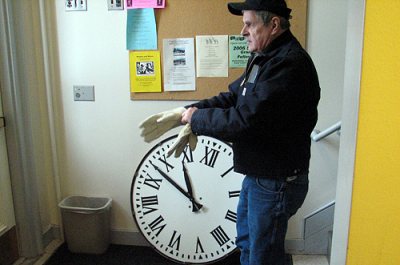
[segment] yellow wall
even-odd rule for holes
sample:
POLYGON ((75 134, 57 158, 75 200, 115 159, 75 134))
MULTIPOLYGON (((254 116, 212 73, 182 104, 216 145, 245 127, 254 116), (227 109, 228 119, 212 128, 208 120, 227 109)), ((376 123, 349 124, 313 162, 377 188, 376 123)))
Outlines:
POLYGON ((400 259, 400 40, 400 0, 366 0, 366 11, 360 106, 355 167, 355 174, 347 261, 347 265, 400 265, 400 259))

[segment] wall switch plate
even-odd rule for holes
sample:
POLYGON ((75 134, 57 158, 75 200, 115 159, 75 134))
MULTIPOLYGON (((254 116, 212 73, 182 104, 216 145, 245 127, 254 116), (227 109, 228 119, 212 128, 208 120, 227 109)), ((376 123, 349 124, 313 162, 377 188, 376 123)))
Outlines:
POLYGON ((87 9, 87 0, 65 0, 65 10, 68 11, 86 11, 87 9))
POLYGON ((123 0, 107 0, 108 8, 108 10, 123 10, 124 8, 123 0))
POLYGON ((74 85, 73 88, 74 97, 74 101, 93 101, 95 100, 94 95, 94 86, 82 86, 74 85))

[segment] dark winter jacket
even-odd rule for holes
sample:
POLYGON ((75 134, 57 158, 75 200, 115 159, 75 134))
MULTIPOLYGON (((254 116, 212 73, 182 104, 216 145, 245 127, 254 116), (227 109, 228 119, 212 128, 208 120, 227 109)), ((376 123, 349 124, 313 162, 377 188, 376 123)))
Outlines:
POLYGON ((236 172, 259 177, 282 178, 302 172, 308 173, 310 154, 310 135, 317 121, 317 107, 320 96, 320 90, 317 73, 312 60, 289 30, 287 30, 270 44, 262 53, 254 54, 250 57, 245 73, 238 79, 229 85, 229 91, 191 105, 200 109, 193 113, 191 121, 192 130, 195 134, 211 136, 233 144, 234 158, 234 168, 236 172))

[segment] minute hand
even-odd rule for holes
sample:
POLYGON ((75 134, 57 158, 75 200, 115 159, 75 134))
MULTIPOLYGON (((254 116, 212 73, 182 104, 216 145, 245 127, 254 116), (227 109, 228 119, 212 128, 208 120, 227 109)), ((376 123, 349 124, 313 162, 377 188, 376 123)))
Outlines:
POLYGON ((193 197, 193 196, 184 190, 171 178, 164 172, 155 165, 150 161, 150 163, 155 169, 157 171, 169 182, 185 196, 195 205, 197 209, 201 209, 203 205, 197 202, 193 197))

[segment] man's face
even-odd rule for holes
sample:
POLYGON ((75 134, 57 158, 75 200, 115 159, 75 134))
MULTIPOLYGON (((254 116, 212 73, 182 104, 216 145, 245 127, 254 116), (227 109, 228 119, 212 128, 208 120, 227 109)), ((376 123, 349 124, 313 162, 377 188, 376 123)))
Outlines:
POLYGON ((250 52, 260 52, 268 46, 271 41, 272 23, 267 24, 269 25, 264 25, 262 19, 257 16, 255 11, 243 11, 243 29, 242 27, 241 35, 245 37, 248 43, 248 48, 250 52))

